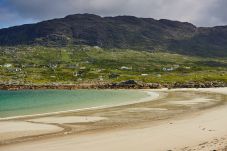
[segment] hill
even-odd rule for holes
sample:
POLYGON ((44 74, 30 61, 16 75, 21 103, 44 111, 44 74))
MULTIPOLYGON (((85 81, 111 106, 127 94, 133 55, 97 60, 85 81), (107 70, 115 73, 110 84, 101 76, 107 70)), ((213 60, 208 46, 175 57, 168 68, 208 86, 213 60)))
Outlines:
POLYGON ((211 27, 197 27, 189 23, 160 19, 162 20, 157 20, 150 18, 139 18, 131 16, 103 17, 91 14, 77 14, 67 16, 64 18, 49 20, 34 24, 23 25, 0 30, 0 46, 36 45, 47 46, 61 47, 81 45, 98 46, 104 48, 117 48, 124 49, 143 50, 152 52, 157 51, 175 53, 198 56, 215 57, 220 57, 227 56, 227 26, 211 27))

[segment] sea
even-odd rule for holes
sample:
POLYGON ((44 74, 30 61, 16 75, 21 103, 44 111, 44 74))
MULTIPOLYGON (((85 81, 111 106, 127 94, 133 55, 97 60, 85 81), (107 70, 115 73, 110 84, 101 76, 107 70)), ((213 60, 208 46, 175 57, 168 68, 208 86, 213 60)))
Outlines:
POLYGON ((150 94, 142 91, 134 90, 30 90, 8 91, 0 90, 0 120, 5 118, 32 115, 41 114, 45 114, 58 112, 80 110, 92 108, 98 108, 102 107, 115 106, 123 104, 129 104, 133 102, 138 101, 144 98, 149 97, 150 94))

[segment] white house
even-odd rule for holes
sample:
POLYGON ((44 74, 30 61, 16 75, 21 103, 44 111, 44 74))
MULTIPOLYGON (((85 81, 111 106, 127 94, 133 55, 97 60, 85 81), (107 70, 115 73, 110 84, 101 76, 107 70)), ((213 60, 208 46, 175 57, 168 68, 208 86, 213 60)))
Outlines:
POLYGON ((123 66, 119 69, 124 70, 132 70, 132 67, 129 67, 123 66))
POLYGON ((78 72, 74 72, 73 75, 73 76, 78 77, 79 76, 78 72))
POLYGON ((173 71, 175 69, 172 67, 168 68, 164 67, 163 70, 164 71, 173 71))
POLYGON ((8 68, 12 67, 12 64, 4 64, 5 69, 6 68, 8 68))
POLYGON ((148 74, 141 74, 141 76, 148 76, 148 74))

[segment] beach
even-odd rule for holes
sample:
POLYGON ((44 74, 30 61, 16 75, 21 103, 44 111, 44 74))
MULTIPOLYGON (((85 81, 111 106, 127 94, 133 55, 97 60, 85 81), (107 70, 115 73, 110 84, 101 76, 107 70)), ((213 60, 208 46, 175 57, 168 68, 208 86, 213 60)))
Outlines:
POLYGON ((181 150, 185 151, 194 150, 202 150, 206 151, 211 150, 218 150, 222 151, 226 149, 227 143, 227 103, 227 88, 217 88, 195 89, 177 89, 141 90, 149 92, 156 93, 155 97, 149 100, 142 100, 128 104, 124 104, 117 106, 108 107, 84 110, 79 111, 61 112, 53 114, 22 117, 0 121, 0 151, 53 151, 71 150, 86 151, 114 151, 119 150, 142 151, 153 151, 181 150))

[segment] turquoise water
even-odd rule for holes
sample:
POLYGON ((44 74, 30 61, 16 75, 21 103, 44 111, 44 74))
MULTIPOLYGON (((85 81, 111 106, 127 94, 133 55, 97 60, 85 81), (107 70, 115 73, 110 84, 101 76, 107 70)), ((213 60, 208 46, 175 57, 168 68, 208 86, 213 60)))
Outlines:
POLYGON ((130 101, 136 101, 148 96, 148 94, 144 92, 137 91, 121 90, 76 90, 70 91, 72 90, 22 90, 20 91, 0 91, 0 118, 19 116, 37 114, 47 113, 54 112, 71 110, 102 106, 109 105, 117 105, 123 103, 130 103, 130 101))

